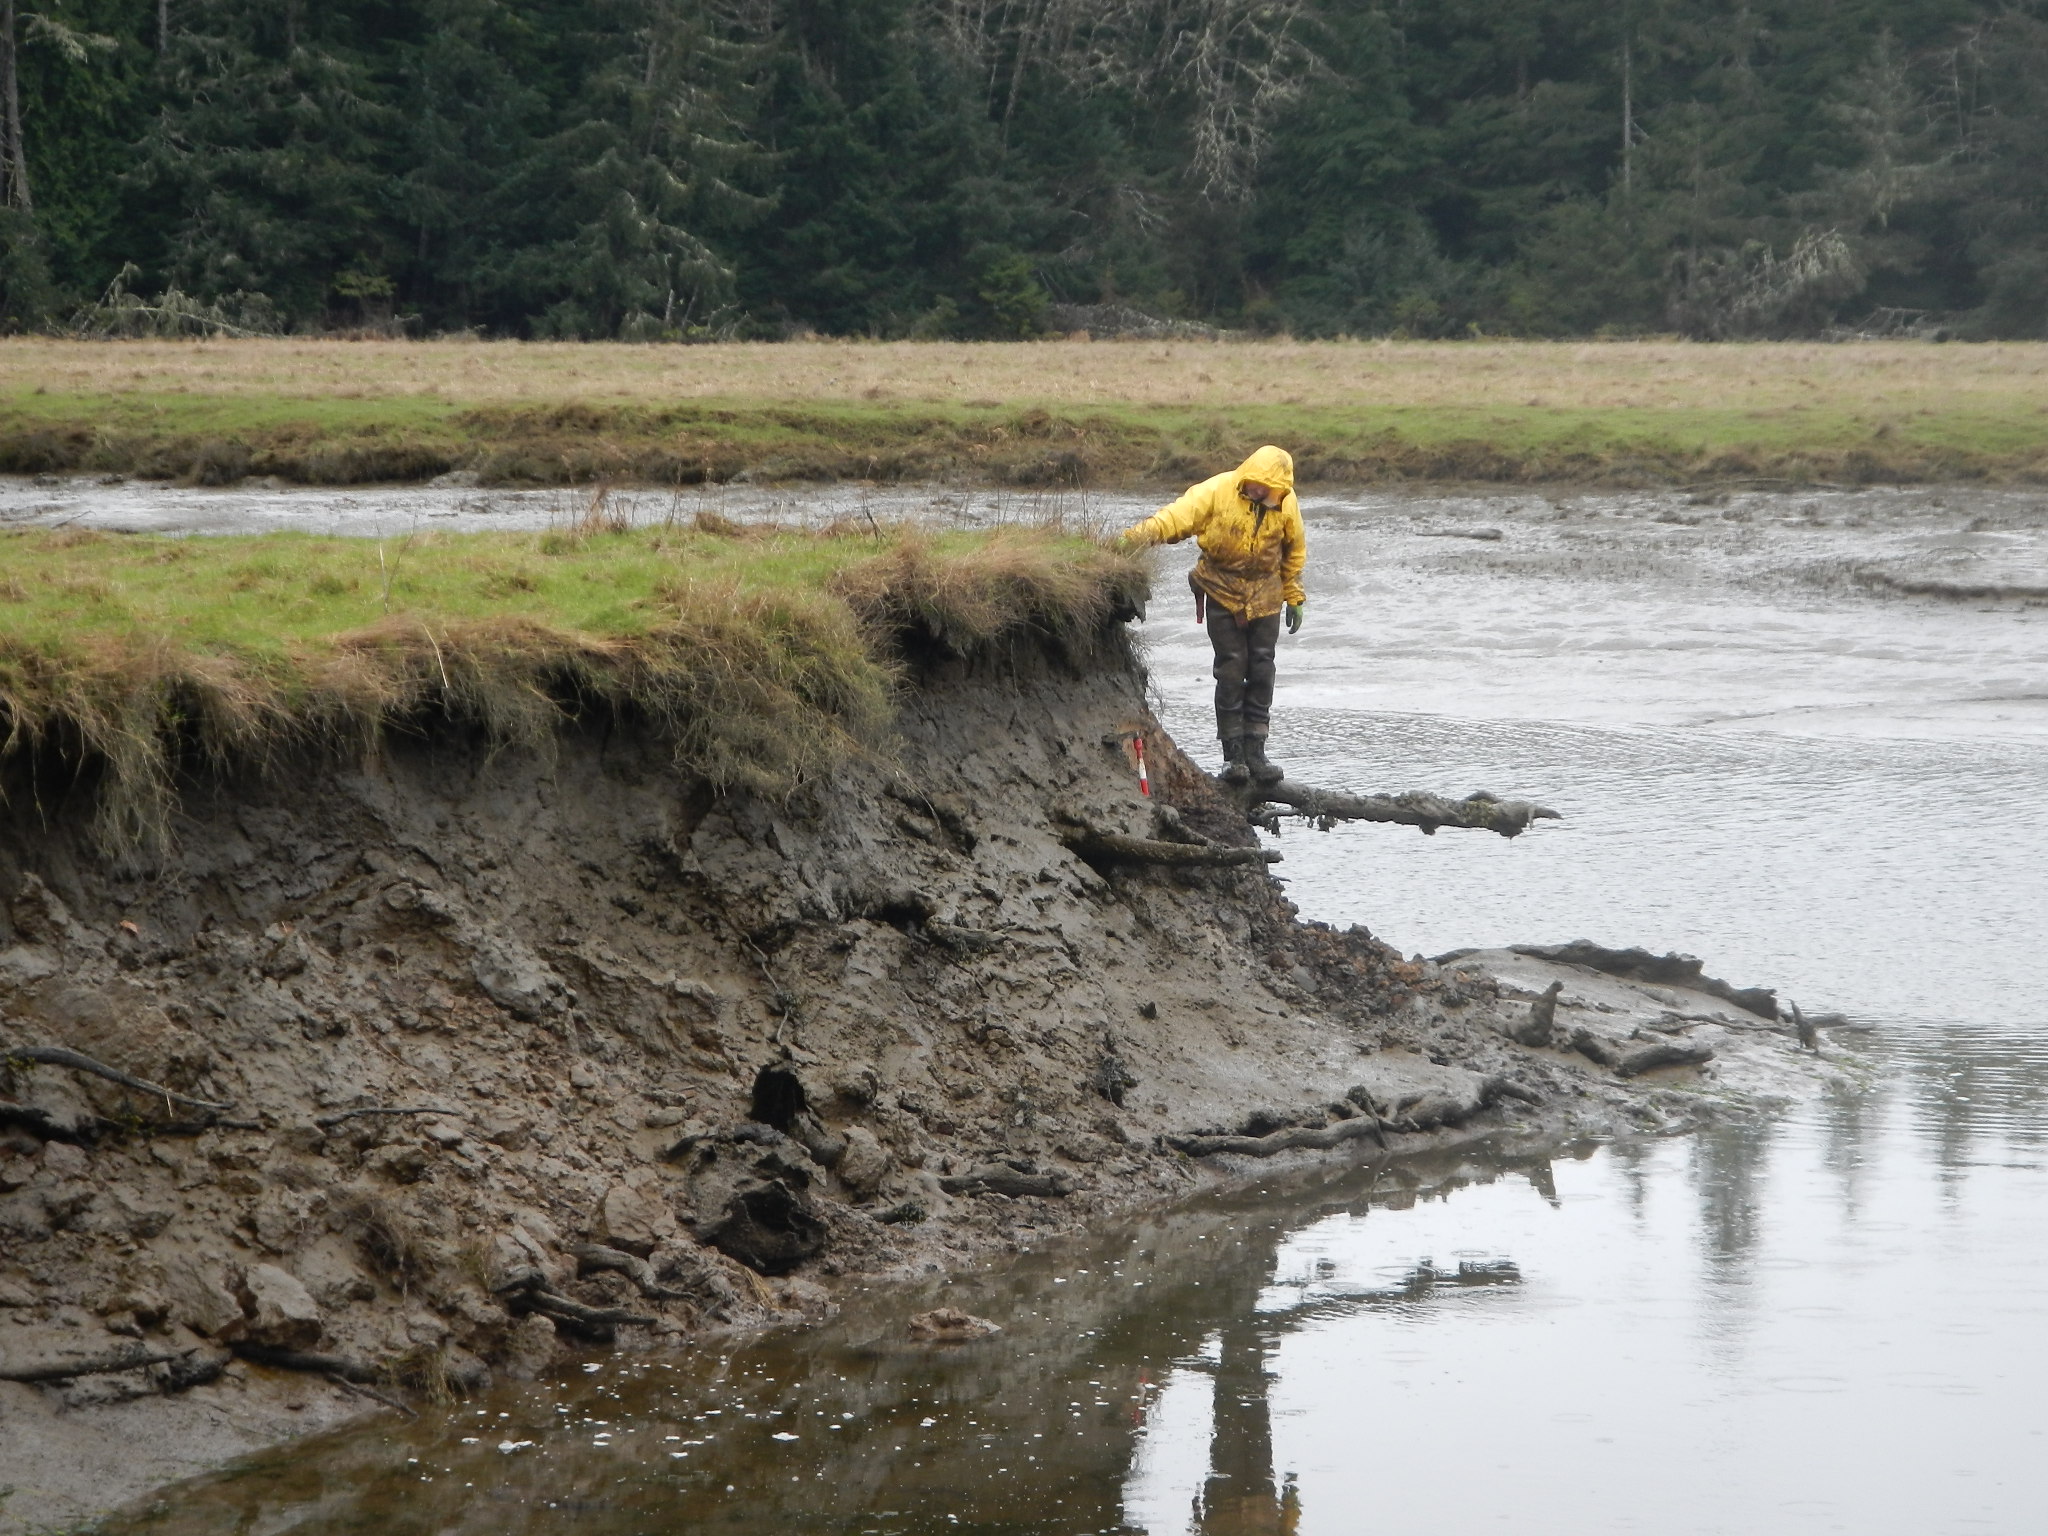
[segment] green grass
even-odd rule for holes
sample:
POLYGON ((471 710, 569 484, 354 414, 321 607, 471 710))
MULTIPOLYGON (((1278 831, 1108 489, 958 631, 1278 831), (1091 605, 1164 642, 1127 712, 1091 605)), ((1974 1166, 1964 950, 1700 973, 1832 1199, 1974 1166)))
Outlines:
POLYGON ((1044 529, 989 535, 870 529, 744 530, 711 517, 689 525, 630 529, 608 516, 601 496, 577 526, 539 534, 428 534, 381 542, 290 534, 188 539, 31 530, 0 535, 0 755, 77 757, 104 770, 98 828, 110 848, 160 842, 168 833, 178 775, 204 766, 278 764, 307 749, 373 752, 393 725, 443 718, 476 721, 498 741, 543 745, 569 721, 598 708, 635 715, 674 746, 678 767, 723 788, 778 793, 883 740, 907 660, 935 650, 965 655, 1019 636, 1084 653, 1100 641, 1109 615, 1143 588, 1143 566, 1095 541, 1044 529))
POLYGON ((680 404, 465 405, 420 397, 283 399, 244 395, 64 395, 17 390, 0 394, 0 472, 94 471, 224 485, 257 474, 322 485, 417 480, 464 468, 491 484, 554 485, 613 480, 662 485, 726 481, 741 473, 782 480, 934 480, 1020 484, 1157 484, 1196 477, 1264 440, 1290 445, 1305 483, 1433 480, 1647 484, 1753 477, 1860 482, 2048 479, 2048 422, 2030 401, 1897 413, 1828 405, 1721 406, 1327 405, 1151 406, 1121 402, 1069 409, 698 400, 680 404))
POLYGON ((2048 344, 1938 346, 1922 343, 1457 342, 1040 343, 740 343, 685 347, 446 340, 368 343, 318 338, 109 342, 0 337, 0 472, 95 471, 224 483, 252 474, 312 483, 415 480, 462 468, 493 484, 566 484, 620 479, 662 486, 728 478, 926 480, 972 483, 1183 484, 1269 439, 1295 450, 1304 482, 1430 480, 1642 484, 1764 477, 1804 480, 2048 479, 2048 344))

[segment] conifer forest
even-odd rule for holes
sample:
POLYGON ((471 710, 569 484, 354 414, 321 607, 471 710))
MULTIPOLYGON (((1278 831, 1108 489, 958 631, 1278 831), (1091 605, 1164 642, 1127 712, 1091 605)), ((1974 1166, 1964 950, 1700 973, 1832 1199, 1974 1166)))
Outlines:
POLYGON ((193 325, 231 334, 320 331, 661 340, 791 336, 1029 338, 1126 311, 1261 335, 1788 337, 1838 333, 2037 339, 2048 332, 2048 6, 2036 0, 694 0, 0 0, 0 329, 108 332, 193 325))

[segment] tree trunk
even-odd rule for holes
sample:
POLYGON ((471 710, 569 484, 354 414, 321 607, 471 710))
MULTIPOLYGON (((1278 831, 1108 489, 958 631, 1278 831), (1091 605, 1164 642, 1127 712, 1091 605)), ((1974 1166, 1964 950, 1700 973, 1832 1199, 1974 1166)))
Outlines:
POLYGON ((1313 819, 1326 828, 1335 821, 1364 821, 1414 826, 1431 835, 1441 827, 1491 831, 1509 839, 1520 835, 1537 819, 1563 819, 1556 811, 1527 801, 1502 800, 1483 790, 1458 801, 1416 790, 1395 795, 1356 796, 1282 781, 1272 785, 1237 787, 1219 784, 1224 794, 1243 806, 1253 821, 1277 831, 1277 817, 1291 815, 1313 819))
POLYGON ((0 206, 34 212, 20 111, 17 64, 18 42, 16 0, 0 0, 0 206))

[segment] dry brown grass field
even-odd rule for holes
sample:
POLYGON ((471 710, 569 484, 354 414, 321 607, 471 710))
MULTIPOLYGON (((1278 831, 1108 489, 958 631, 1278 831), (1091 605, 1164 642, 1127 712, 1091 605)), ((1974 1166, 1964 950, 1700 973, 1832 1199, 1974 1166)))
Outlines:
POLYGON ((1829 344, 1634 342, 1271 342, 810 343, 673 346, 453 341, 359 342, 321 340, 92 342, 13 338, 0 343, 0 378, 59 394, 185 394, 360 399, 411 395, 475 404, 712 400, 815 404, 893 401, 987 407, 1027 405, 1080 409, 1110 405, 1226 408, 1251 405, 1765 410, 1821 406, 1899 416, 2026 399, 2048 411, 2048 345, 1829 344))
POLYGON ((210 480, 262 472, 309 480, 406 479, 466 466, 493 480, 557 482, 608 476, 663 481, 722 478, 747 469, 768 478, 1166 479, 1263 439, 1297 445, 1309 477, 1546 480, 2048 478, 2048 345, 1814 344, 1640 342, 1094 342, 1072 339, 1020 344, 813 342, 688 347, 460 341, 374 342, 323 340, 85 342, 18 337, 0 342, 0 470, 99 469, 210 480))

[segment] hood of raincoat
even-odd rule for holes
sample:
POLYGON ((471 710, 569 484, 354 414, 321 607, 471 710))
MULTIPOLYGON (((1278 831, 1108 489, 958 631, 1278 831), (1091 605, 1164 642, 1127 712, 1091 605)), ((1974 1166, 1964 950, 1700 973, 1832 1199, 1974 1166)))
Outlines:
POLYGON ((1291 454, 1278 446, 1264 445, 1255 450, 1236 471, 1236 480, 1240 485, 1248 481, 1263 484, 1283 495, 1294 489, 1294 467, 1291 454))
POLYGON ((1174 502, 1125 531, 1123 538, 1135 544, 1167 544, 1195 535, 1203 551, 1190 580, 1207 597, 1248 620, 1279 613, 1284 604, 1304 602, 1305 534, 1298 501, 1293 491, 1294 469, 1290 453, 1268 444, 1255 451, 1237 469, 1221 473, 1192 486, 1174 502), (1278 507, 1255 508, 1241 492, 1245 481, 1261 482, 1279 494, 1278 507))

